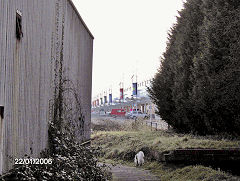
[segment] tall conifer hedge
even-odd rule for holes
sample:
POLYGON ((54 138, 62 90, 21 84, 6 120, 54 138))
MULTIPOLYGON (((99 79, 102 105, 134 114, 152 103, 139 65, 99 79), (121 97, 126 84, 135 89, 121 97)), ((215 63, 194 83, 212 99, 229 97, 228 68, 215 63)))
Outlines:
POLYGON ((184 5, 177 18, 177 22, 170 30, 166 49, 161 60, 161 65, 149 89, 150 96, 156 104, 158 108, 158 114, 174 128, 181 132, 192 132, 200 134, 210 134, 229 133, 235 135, 240 135, 240 49, 240 1, 236 0, 188 0, 184 5))

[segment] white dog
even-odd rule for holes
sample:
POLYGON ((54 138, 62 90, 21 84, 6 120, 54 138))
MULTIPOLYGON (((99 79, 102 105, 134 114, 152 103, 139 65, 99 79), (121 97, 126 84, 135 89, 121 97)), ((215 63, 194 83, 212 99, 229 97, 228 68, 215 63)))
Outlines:
POLYGON ((144 153, 141 151, 140 151, 135 155, 134 162, 136 166, 140 166, 144 164, 144 153))

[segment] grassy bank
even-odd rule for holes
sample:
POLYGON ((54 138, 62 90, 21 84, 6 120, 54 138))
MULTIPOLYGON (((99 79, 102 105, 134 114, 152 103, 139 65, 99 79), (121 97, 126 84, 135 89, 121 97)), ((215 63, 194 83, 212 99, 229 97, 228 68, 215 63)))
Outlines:
POLYGON ((165 152, 173 150, 177 148, 232 148, 240 146, 240 141, 232 141, 224 139, 220 140, 212 138, 200 138, 189 135, 176 135, 172 133, 169 133, 161 131, 153 131, 145 130, 143 131, 102 131, 98 132, 93 135, 93 140, 94 138, 93 144, 97 146, 101 146, 103 149, 105 158, 119 158, 127 161, 134 157, 134 156, 138 151, 142 150, 146 153, 146 157, 150 160, 154 160, 161 161, 161 154, 165 153, 165 152))
POLYGON ((106 160, 113 163, 121 163, 133 166, 133 160, 134 156, 138 151, 142 150, 145 154, 146 163, 143 168, 149 169, 157 175, 161 177, 161 180, 232 180, 240 180, 236 178, 220 170, 215 170, 211 168, 197 165, 198 166, 171 165, 167 165, 161 162, 163 158, 163 153, 179 148, 229 148, 240 147, 240 140, 234 140, 224 139, 217 137, 199 137, 191 135, 187 135, 177 134, 172 131, 151 131, 150 129, 140 122, 134 123, 134 122, 124 125, 119 125, 108 120, 106 123, 106 127, 110 126, 114 127, 114 131, 99 131, 95 131, 92 137, 93 139, 92 145, 102 147, 102 160, 106 160))
POLYGON ((149 162, 144 165, 144 169, 148 169, 150 170, 161 178, 161 181, 221 181, 225 180, 232 181, 239 181, 240 178, 235 177, 220 170, 215 170, 209 167, 201 166, 202 165, 187 166, 180 168, 179 168, 168 166, 154 162, 149 162))

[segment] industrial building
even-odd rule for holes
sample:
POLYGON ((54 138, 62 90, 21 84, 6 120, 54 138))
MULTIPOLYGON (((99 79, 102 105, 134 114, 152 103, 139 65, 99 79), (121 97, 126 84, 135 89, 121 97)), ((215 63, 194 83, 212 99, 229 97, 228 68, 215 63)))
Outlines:
POLYGON ((0 173, 7 171, 11 168, 15 158, 23 158, 25 154, 35 158, 39 158, 39 153, 48 146, 48 122, 51 117, 51 113, 50 109, 54 94, 54 87, 59 69, 61 67, 65 77, 69 79, 80 96, 82 108, 82 112, 85 118, 83 137, 78 139, 85 140, 90 139, 90 121, 92 78, 92 64, 93 36, 80 16, 71 0, 1 0, 0 3, 0 105, 0 173))
MULTIPOLYGON (((144 113, 148 114, 152 117, 150 118, 154 118, 158 115, 155 114, 156 109, 157 109, 155 104, 152 101, 149 96, 147 91, 147 87, 149 87, 151 83, 151 79, 150 79, 139 81, 130 85, 125 85, 125 88, 119 88, 119 93, 118 95, 114 95, 111 90, 107 91, 105 91, 94 97, 92 101, 92 111, 95 112, 99 112, 100 110, 104 111, 109 112, 113 109, 120 108, 125 109, 127 113, 128 112, 132 109, 137 109, 144 113), (134 89, 138 91, 134 92, 134 89), (133 84, 135 85, 135 87, 133 87, 133 84)), ((122 84, 119 85, 123 85, 123 82, 122 84)))

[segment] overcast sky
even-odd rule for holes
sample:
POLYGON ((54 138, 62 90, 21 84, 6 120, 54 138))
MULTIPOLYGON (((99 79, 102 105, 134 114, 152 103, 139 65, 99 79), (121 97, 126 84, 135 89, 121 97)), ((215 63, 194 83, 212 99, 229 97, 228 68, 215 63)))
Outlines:
POLYGON ((110 87, 118 89, 120 81, 124 81, 124 87, 131 85, 131 77, 133 74, 137 74, 137 80, 142 81, 151 77, 155 74, 160 63, 160 57, 165 50, 167 38, 167 33, 172 26, 176 21, 177 11, 182 9, 183 1, 181 0, 100 0, 73 0, 74 3, 83 19, 94 36, 93 69, 93 76, 92 93, 93 97, 102 92, 109 89, 110 87))

